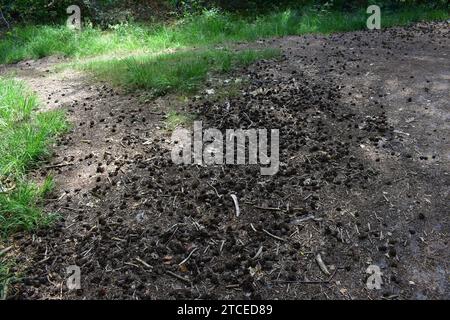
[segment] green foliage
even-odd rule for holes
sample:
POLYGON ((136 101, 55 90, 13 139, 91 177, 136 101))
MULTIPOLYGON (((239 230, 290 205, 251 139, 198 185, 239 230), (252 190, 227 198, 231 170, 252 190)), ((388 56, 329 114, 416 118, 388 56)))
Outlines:
MULTIPOLYGON (((367 13, 363 10, 349 13, 333 10, 328 6, 323 7, 308 7, 301 10, 285 10, 250 18, 240 16, 215 10, 204 11, 199 15, 188 16, 172 24, 142 25, 125 23, 112 26, 109 30, 105 31, 86 25, 80 33, 70 31, 65 26, 35 26, 17 27, 7 33, 0 43, 0 63, 10 63, 31 58, 39 58, 54 54, 76 57, 92 56, 106 53, 111 54, 121 54, 134 51, 157 52, 163 50, 195 46, 207 46, 232 41, 251 41, 259 38, 275 36, 295 35, 318 32, 325 33, 363 29, 366 25, 367 13)), ((431 9, 426 7, 383 12, 382 27, 398 24, 405 24, 420 20, 439 20, 448 19, 449 15, 448 10, 442 9, 431 9)))
POLYGON ((10 264, 4 257, 0 256, 0 300, 2 300, 6 299, 8 286, 12 276, 11 275, 9 271, 10 267, 10 264))
POLYGON ((172 131, 176 129, 177 127, 189 125, 191 123, 195 120, 195 116, 191 114, 187 114, 181 113, 174 111, 170 111, 167 115, 166 122, 165 120, 165 125, 167 130, 172 131))
POLYGON ((397 8, 395 9, 417 6, 422 6, 426 5, 430 8, 448 8, 448 0, 355 0, 351 1, 345 0, 281 0, 277 1, 267 0, 169 0, 170 5, 179 12, 185 14, 199 13, 206 9, 216 8, 222 10, 230 12, 236 12, 243 14, 267 13, 274 10, 297 9, 308 7, 327 8, 337 11, 346 12, 365 9, 371 4, 376 4, 383 8, 397 8))
POLYGON ((66 8, 74 2, 70 0, 51 1, 45 0, 0 0, 0 7, 7 18, 26 23, 42 23, 60 20, 66 13, 66 8))
POLYGON ((80 66, 84 70, 91 72, 98 78, 110 81, 117 85, 123 86, 132 89, 149 89, 156 95, 160 95, 172 92, 190 93, 197 90, 206 77, 209 72, 228 72, 234 67, 247 65, 257 60, 275 56, 278 52, 271 50, 257 51, 249 50, 234 52, 226 50, 207 50, 205 51, 181 51, 170 54, 154 55, 150 55, 120 59, 111 59, 104 61, 97 61, 89 62, 80 66))
POLYGON ((19 230, 29 230, 48 223, 50 217, 41 212, 38 203, 52 187, 52 179, 47 179, 40 187, 26 180, 25 175, 27 170, 48 154, 48 147, 54 136, 66 129, 67 125, 61 112, 36 112, 38 104, 36 96, 28 91, 22 83, 9 79, 0 78, 0 236, 5 236, 10 233, 19 230))
POLYGON ((30 231, 39 227, 48 226, 56 217, 55 215, 43 213, 39 205, 42 200, 45 196, 53 187, 53 182, 51 178, 47 178, 41 186, 35 184, 27 181, 18 181, 12 192, 0 195, 0 226, 1 236, 4 237, 16 231, 30 231))
POLYGON ((66 128, 63 114, 59 112, 49 112, 35 113, 38 105, 36 96, 28 91, 22 83, 13 80, 0 78, 0 177, 12 175, 17 176, 23 174, 28 167, 36 160, 47 153, 48 139, 66 128))
POLYGON ((163 2, 165 0, 155 0, 151 1, 133 0, 124 1, 118 0, 23 0, 0 0, 0 7, 6 18, 16 22, 28 24, 42 24, 63 23, 68 17, 66 10, 70 5, 76 5, 80 7, 83 20, 87 21, 91 21, 100 26, 105 26, 132 19, 133 14, 143 10, 153 11, 148 2, 155 3, 163 2))
MULTIPOLYGON (((104 27, 126 21, 130 22, 136 18, 142 18, 147 22, 150 16, 154 18, 168 15, 174 11, 181 15, 192 14, 198 14, 205 10, 218 9, 222 11, 250 15, 273 12, 275 10, 291 9, 295 10, 307 7, 329 8, 336 11, 347 12, 364 9, 371 4, 376 4, 385 9, 413 8, 415 6, 426 6, 431 9, 436 8, 448 9, 448 0, 355 0, 351 1, 343 0, 281 0, 277 1, 267 0, 129 0, 125 1, 117 0, 60 0, 56 1, 42 0, 0 0, 0 8, 8 20, 29 24, 63 23, 67 18, 66 8, 71 5, 78 5, 81 9, 84 21, 90 21, 99 26, 104 27)), ((0 29, 3 22, 0 20, 0 29)))

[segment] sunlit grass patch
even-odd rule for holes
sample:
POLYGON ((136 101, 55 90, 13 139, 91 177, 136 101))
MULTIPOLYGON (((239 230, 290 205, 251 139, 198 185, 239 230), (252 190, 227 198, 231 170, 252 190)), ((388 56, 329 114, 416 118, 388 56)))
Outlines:
POLYGON ((176 129, 178 127, 183 127, 188 126, 193 123, 195 119, 195 115, 191 114, 188 114, 175 111, 170 111, 167 115, 165 121, 165 126, 168 131, 172 131, 176 129))
POLYGON ((3 237, 17 231, 30 231, 40 227, 48 226, 56 217, 56 215, 44 213, 39 205, 43 199, 53 188, 53 180, 49 176, 40 186, 34 183, 29 181, 22 180, 14 182, 13 189, 0 196, 0 232, 3 237))
POLYGON ((46 112, 36 112, 38 107, 38 102, 36 96, 32 93, 20 82, 10 79, 0 79, 0 177, 19 176, 25 173, 25 170, 37 160, 48 153, 49 140, 58 133, 65 130, 67 125, 64 119, 64 114, 58 111, 46 112))
POLYGON ((38 112, 38 101, 35 95, 28 90, 22 83, 11 79, 0 78, 0 236, 6 236, 12 232, 20 230, 29 230, 47 224, 49 220, 49 216, 43 213, 39 206, 39 203, 52 186, 52 181, 49 177, 40 187, 26 179, 26 171, 49 154, 49 147, 54 137, 59 133, 63 132, 67 127, 64 116, 61 112, 38 112))
MULTIPOLYGON (((197 46, 209 46, 221 43, 237 41, 251 41, 262 38, 310 33, 330 33, 365 29, 368 16, 364 8, 357 11, 349 12, 322 10, 309 6, 294 9, 279 11, 263 15, 251 17, 244 17, 212 10, 204 11, 203 14, 187 17, 174 22, 163 24, 142 25, 133 23, 117 25, 105 31, 85 25, 81 32, 72 32, 64 26, 19 26, 8 32, 6 36, 0 41, 0 63, 10 63, 32 58, 40 58, 51 55, 59 54, 71 57, 83 57, 107 54, 116 54, 136 51, 153 52, 197 46)), ((401 8, 394 11, 382 10, 382 27, 408 24, 416 21, 429 20, 444 20, 449 18, 448 9, 435 9, 425 6, 415 6, 401 8)))
POLYGON ((225 73, 236 67, 240 67, 248 65, 258 60, 272 58, 280 53, 276 50, 252 50, 236 51, 212 49, 210 50, 200 50, 182 51, 169 54, 143 56, 120 59, 113 59, 106 61, 101 61, 89 62, 79 67, 94 74, 98 79, 110 81, 114 84, 132 89, 147 89, 152 91, 156 95, 161 95, 170 92, 186 93, 195 92, 206 78, 209 72, 225 73))

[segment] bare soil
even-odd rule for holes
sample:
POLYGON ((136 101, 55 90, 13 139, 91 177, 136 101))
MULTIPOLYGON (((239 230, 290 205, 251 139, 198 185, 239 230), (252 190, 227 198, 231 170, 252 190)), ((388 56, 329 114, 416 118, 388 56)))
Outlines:
POLYGON ((47 211, 60 213, 61 219, 53 226, 33 234, 21 233, 11 239, 12 253, 23 276, 10 289, 10 299, 212 299, 450 299, 448 234, 449 228, 450 40, 448 23, 418 23, 407 27, 319 36, 315 35, 264 40, 250 46, 281 48, 283 53, 282 59, 262 61, 223 77, 212 76, 205 89, 225 90, 238 79, 244 80, 238 94, 219 98, 203 93, 184 102, 174 96, 154 99, 142 93, 126 94, 106 84, 91 82, 85 75, 71 71, 51 72, 56 58, 27 62, 5 68, 28 82, 39 94, 48 107, 66 109, 73 129, 58 141, 51 163, 33 173, 37 177, 53 174, 58 188, 46 204, 47 211), (263 128, 280 130, 280 171, 275 176, 262 176, 256 165, 183 166, 172 164, 170 133, 164 129, 165 113, 173 109, 196 114, 204 128, 234 129, 263 128), (69 291, 66 285, 66 267, 77 264, 81 269, 81 290, 69 291), (383 284, 381 290, 367 290, 368 265, 381 267, 383 284), (242 212, 237 218, 231 194, 236 194, 242 212), (328 270, 328 275, 316 262, 319 253, 328 270))

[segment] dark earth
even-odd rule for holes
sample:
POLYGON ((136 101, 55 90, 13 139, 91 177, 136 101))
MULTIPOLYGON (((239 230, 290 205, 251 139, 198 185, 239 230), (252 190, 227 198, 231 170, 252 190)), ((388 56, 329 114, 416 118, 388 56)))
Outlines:
POLYGON ((60 217, 54 225, 31 234, 17 233, 8 245, 14 246, 11 256, 22 275, 9 289, 9 299, 431 299, 449 299, 449 242, 450 96, 450 26, 446 21, 383 30, 269 39, 237 47, 280 48, 282 57, 262 61, 224 76, 212 75, 198 96, 183 99, 171 95, 154 99, 143 92, 128 94, 107 84, 94 82, 86 75, 69 70, 55 72, 53 68, 61 60, 56 57, 5 67, 30 84, 49 108, 66 109, 73 128, 57 142, 51 162, 32 174, 38 179, 53 173, 57 188, 46 204, 47 212, 58 213, 60 217), (170 132, 165 128, 166 115, 169 110, 196 115, 205 128, 232 129, 264 128, 280 130, 280 171, 274 176, 261 176, 259 165, 198 166, 173 164, 170 155, 173 145, 170 132), (68 290, 66 268, 75 264, 81 268, 81 290, 68 290), (369 290, 366 285, 369 265, 379 266, 382 273, 381 289, 369 290), (237 196, 241 213, 236 217, 232 194, 237 196))

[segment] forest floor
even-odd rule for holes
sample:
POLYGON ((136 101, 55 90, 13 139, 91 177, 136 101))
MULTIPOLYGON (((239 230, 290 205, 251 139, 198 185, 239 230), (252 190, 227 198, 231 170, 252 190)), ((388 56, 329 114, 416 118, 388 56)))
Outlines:
POLYGON ((174 95, 152 99, 142 92, 125 93, 105 83, 94 82, 84 73, 67 69, 54 71, 61 60, 55 57, 4 66, 1 73, 12 72, 36 91, 48 109, 59 108, 66 110, 72 126, 70 132, 59 139, 50 164, 31 173, 37 179, 53 174, 57 189, 45 205, 47 212, 57 212, 62 217, 54 226, 32 233, 17 233, 7 242, 14 247, 9 253, 22 277, 10 285, 9 297, 13 299, 164 299, 168 298, 269 299, 423 299, 450 299, 448 234, 449 230, 450 108, 450 29, 447 21, 371 31, 275 38, 238 46, 282 49, 282 58, 265 60, 223 76, 212 75, 198 96, 182 99, 174 95), (176 165, 171 162, 171 134, 166 128, 168 111, 189 115, 195 113, 205 128, 231 129, 246 128, 280 129, 280 171, 274 176, 260 176, 259 165, 232 165, 216 166, 176 165), (81 290, 68 290, 66 268, 72 265, 81 267, 81 290), (369 265, 379 266, 382 274, 381 290, 369 290, 366 285, 369 265), (241 212, 237 218, 231 193, 237 196, 241 212), (319 254, 324 264, 317 263, 319 254))

